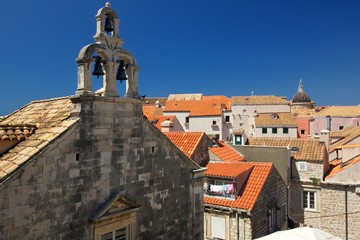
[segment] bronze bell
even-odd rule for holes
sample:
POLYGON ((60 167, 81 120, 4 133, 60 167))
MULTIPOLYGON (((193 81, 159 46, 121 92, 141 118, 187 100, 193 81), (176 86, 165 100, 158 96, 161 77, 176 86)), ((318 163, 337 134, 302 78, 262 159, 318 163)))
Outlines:
POLYGON ((127 80, 128 78, 126 72, 125 65, 123 60, 120 60, 119 63, 120 63, 118 69, 116 77, 117 80, 120 80, 120 83, 122 83, 122 80, 127 80))
POLYGON ((95 56, 94 59, 95 57, 95 62, 94 69, 92 75, 97 76, 98 79, 100 75, 101 76, 104 75, 103 68, 101 63, 102 59, 100 56, 95 56))
POLYGON ((112 21, 111 22, 110 18, 107 17, 105 20, 105 25, 104 30, 107 32, 112 32, 114 29, 112 21))

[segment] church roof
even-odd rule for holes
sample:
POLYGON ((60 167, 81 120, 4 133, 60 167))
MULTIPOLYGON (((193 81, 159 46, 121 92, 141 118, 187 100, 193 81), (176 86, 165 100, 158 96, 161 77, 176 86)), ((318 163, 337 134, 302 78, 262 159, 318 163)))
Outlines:
POLYGON ((309 96, 304 91, 302 82, 300 79, 300 81, 297 93, 294 96, 292 100, 292 103, 311 103, 311 100, 309 96))

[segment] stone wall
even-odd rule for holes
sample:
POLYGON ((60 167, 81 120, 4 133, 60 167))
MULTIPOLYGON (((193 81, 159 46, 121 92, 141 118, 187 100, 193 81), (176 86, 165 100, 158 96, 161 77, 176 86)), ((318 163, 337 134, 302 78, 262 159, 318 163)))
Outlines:
POLYGON ((354 240, 359 239, 360 229, 360 194, 355 192, 356 188, 353 186, 345 186, 329 184, 322 184, 322 190, 323 192, 321 198, 321 229, 341 238, 346 240, 346 226, 347 224, 348 238, 350 240, 354 240), (347 200, 347 215, 345 204, 347 200))
POLYGON ((74 98, 75 106, 74 114, 79 113, 81 120, 38 155, 33 157, 23 169, 0 186, 0 239, 93 239, 93 224, 88 218, 114 193, 119 193, 141 205, 137 217, 136 239, 203 239, 203 216, 202 173, 196 179, 192 171, 199 168, 179 150, 174 148, 172 143, 142 117, 140 101, 131 99, 86 97, 74 98))
POLYGON ((287 229, 287 213, 285 219, 281 219, 281 212, 280 210, 282 205, 287 205, 287 188, 285 183, 277 171, 275 167, 273 167, 269 176, 254 208, 251 213, 252 237, 257 238, 267 235, 269 233, 268 228, 268 218, 267 214, 270 207, 274 207, 278 210, 276 212, 277 226, 275 230, 283 230, 287 229))

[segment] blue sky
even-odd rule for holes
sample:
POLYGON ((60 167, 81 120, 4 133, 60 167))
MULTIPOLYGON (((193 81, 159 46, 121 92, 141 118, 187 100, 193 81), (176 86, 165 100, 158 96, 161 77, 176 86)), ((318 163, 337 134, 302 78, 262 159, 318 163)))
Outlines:
MULTIPOLYGON (((139 75, 139 93, 151 97, 165 97, 172 93, 202 93, 206 95, 219 95, 234 96, 251 95, 251 90, 256 95, 270 95, 285 96, 290 100, 295 93, 301 77, 305 90, 318 105, 360 105, 360 1, 310 0, 275 1, 263 0, 226 0, 222 1, 208 0, 119 0, 111 2, 121 21, 119 34, 125 41, 123 47, 131 52, 136 58, 141 69, 139 75)), ((1 93, 0 98, 0 115, 8 114, 33 100, 73 95, 76 91, 77 77, 77 67, 75 59, 82 47, 94 42, 93 37, 95 30, 95 15, 98 9, 104 6, 105 1, 83 0, 44 1, 4 0, 0 4, 2 15, 0 41, 1 45, 0 70, 1 93)), ((124 83, 119 89, 122 95, 125 87, 124 83)))

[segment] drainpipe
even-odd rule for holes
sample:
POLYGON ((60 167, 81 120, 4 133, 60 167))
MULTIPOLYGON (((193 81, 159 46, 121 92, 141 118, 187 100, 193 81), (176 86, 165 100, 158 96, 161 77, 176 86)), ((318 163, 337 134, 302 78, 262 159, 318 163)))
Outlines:
POLYGON ((236 221, 237 225, 236 223, 237 228, 236 232, 237 238, 237 240, 241 239, 239 237, 239 216, 238 211, 234 212, 236 213, 236 221))
POLYGON ((345 187, 345 240, 348 240, 348 206, 347 201, 348 203, 347 189, 347 185, 345 185, 344 189, 345 187))

